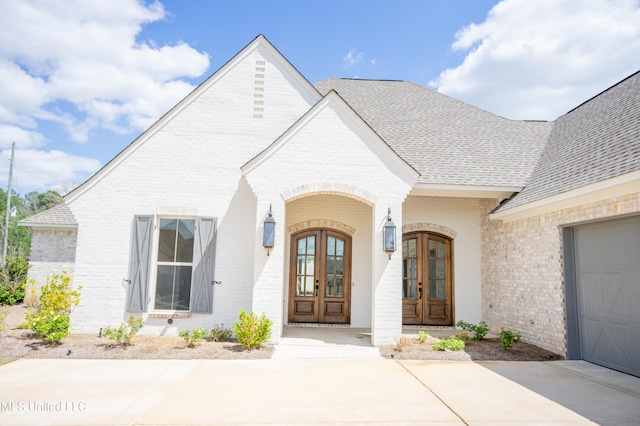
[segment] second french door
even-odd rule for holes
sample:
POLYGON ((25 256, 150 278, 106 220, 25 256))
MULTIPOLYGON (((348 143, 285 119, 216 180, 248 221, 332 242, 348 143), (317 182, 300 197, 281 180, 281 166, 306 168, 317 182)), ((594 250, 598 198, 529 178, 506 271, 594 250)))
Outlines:
POLYGON ((413 233, 403 236, 402 250, 403 264, 403 280, 402 284, 403 300, 403 324, 428 325, 453 325, 453 295, 451 241, 439 235, 424 233, 413 233))
POLYGON ((317 229, 300 232, 292 236, 291 243, 291 252, 289 290, 289 322, 349 323, 350 319, 349 312, 350 304, 351 240, 349 236, 332 230, 324 229, 317 229))

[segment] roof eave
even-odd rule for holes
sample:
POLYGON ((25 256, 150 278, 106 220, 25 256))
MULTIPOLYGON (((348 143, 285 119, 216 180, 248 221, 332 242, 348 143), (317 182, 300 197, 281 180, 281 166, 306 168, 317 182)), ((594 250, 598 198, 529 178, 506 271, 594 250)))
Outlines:
POLYGON ((52 224, 36 223, 20 221, 18 222, 18 226, 26 227, 30 228, 53 229, 67 229, 71 230, 74 229, 78 229, 78 224, 52 224))
POLYGON ((471 198, 505 199, 522 190, 521 186, 503 186, 481 185, 468 185, 417 183, 409 194, 411 196, 453 197, 471 198))
POLYGON ((563 193, 537 200, 510 208, 507 204, 490 215, 490 219, 498 219, 508 222, 519 220, 561 210, 582 206, 586 204, 592 203, 640 192, 640 169, 636 171, 598 182, 580 187, 563 193))

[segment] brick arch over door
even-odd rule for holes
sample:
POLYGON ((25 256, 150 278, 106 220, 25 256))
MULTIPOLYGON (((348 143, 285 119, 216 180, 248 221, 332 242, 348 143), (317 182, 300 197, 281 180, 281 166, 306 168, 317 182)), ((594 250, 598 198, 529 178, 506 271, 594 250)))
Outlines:
POLYGON ((355 228, 340 222, 330 220, 322 219, 313 219, 300 222, 290 225, 287 229, 292 235, 300 231, 308 229, 321 228, 326 228, 333 229, 348 235, 349 236, 353 236, 355 232, 355 228))
POLYGON ((404 224, 402 230, 403 234, 414 232, 425 232, 439 234, 444 236, 452 240, 457 236, 457 232, 451 229, 441 225, 430 223, 419 223, 415 224, 404 224))
POLYGON ((281 195, 284 201, 287 202, 311 195, 328 194, 345 196, 362 202, 370 206, 375 205, 378 198, 375 194, 361 188, 351 185, 328 182, 307 184, 292 188, 282 193, 281 195))

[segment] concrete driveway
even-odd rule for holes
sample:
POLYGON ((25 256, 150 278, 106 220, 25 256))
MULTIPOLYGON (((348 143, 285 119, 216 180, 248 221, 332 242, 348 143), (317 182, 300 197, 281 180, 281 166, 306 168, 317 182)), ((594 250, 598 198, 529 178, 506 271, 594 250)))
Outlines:
POLYGON ((187 360, 21 360, 0 366, 0 425, 134 425, 277 424, 336 424, 486 425, 505 424, 550 425, 640 425, 640 379, 579 361, 533 362, 471 362, 403 361, 364 358, 353 359, 187 360))

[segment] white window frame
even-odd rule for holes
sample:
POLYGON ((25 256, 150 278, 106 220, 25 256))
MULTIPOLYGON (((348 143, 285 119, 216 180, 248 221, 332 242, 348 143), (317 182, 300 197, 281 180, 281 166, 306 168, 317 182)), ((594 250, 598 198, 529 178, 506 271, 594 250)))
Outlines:
POLYGON ((155 217, 157 221, 154 230, 154 242, 152 264, 152 270, 150 275, 151 285, 151 291, 150 312, 165 313, 189 313, 191 310, 191 302, 188 310, 183 310, 156 308, 157 281, 158 275, 158 266, 166 265, 169 266, 191 266, 191 273, 192 271, 190 286, 191 286, 190 295, 193 290, 193 275, 194 269, 193 256, 192 258, 192 262, 172 262, 158 261, 158 256, 160 241, 160 224, 163 219, 178 220, 194 220, 194 226, 197 222, 197 217, 193 216, 167 215, 159 215, 155 217))

